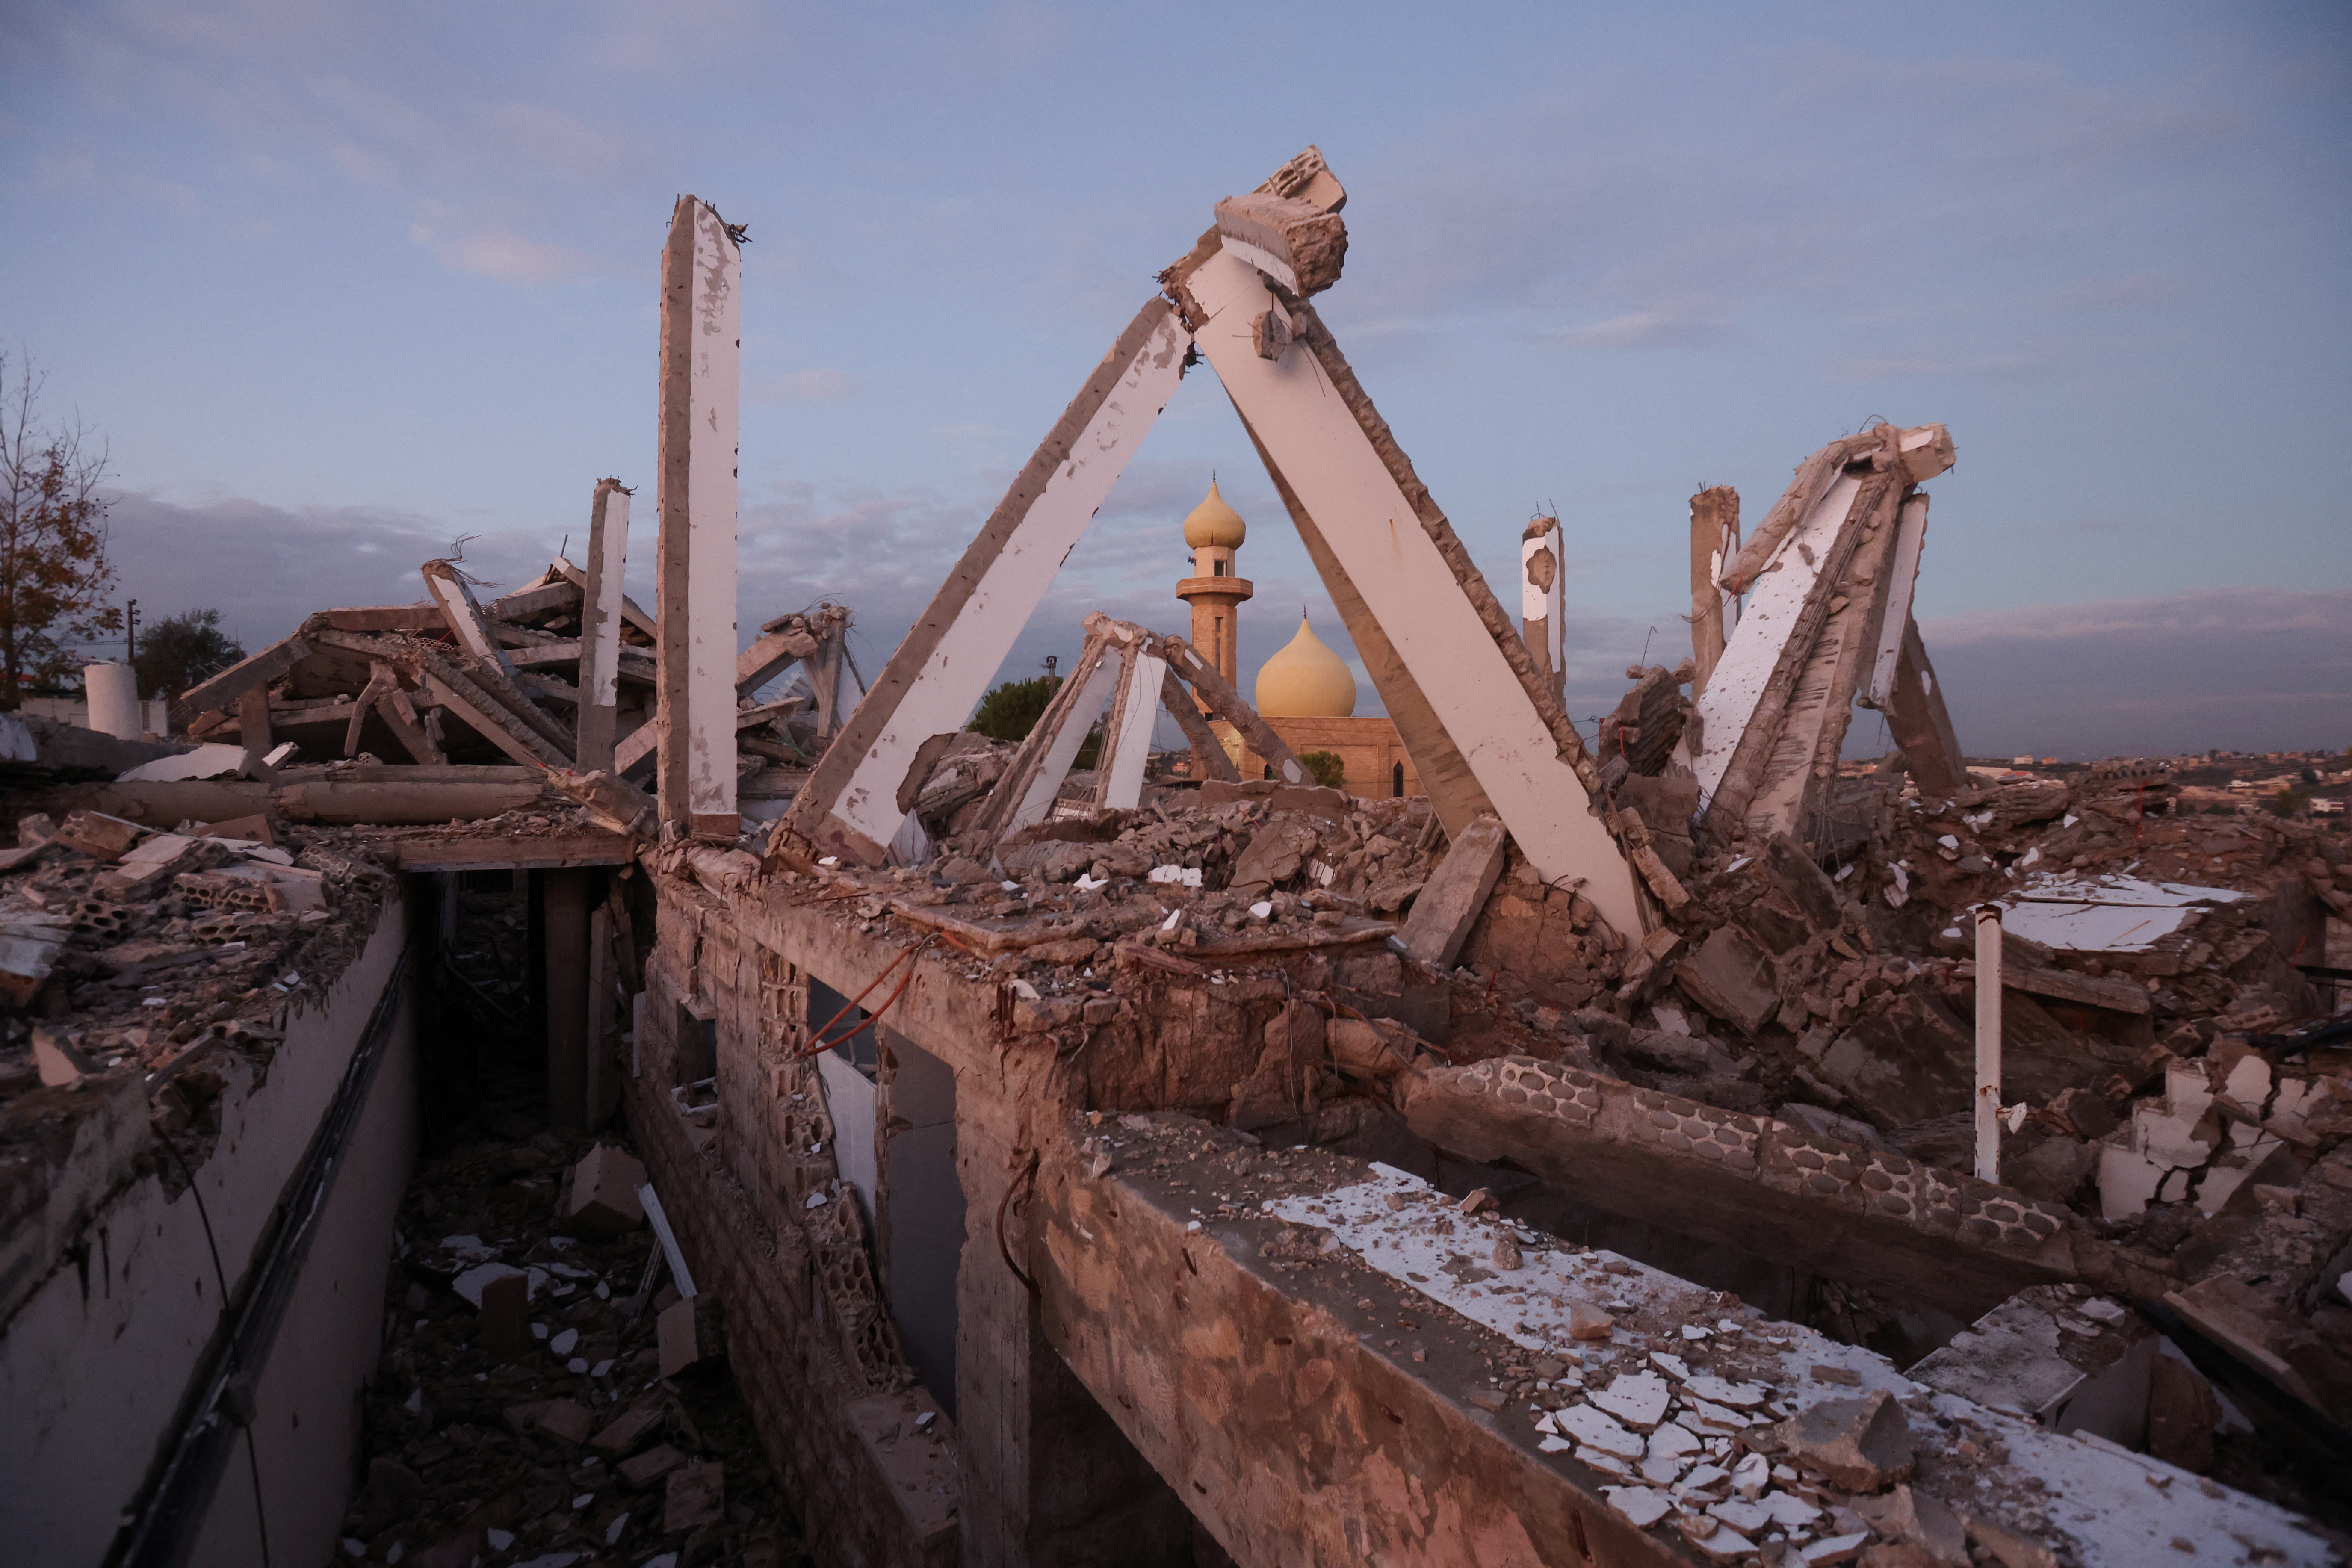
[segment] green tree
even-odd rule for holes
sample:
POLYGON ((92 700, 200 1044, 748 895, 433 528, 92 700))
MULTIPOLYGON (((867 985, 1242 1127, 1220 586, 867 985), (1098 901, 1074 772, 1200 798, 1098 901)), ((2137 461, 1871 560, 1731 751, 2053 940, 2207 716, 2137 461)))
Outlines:
POLYGON ((1346 784, 1343 759, 1336 753, 1322 749, 1298 753, 1298 760, 1307 770, 1318 785, 1345 791, 1346 784))
POLYGON ((1027 679, 1007 682, 992 689, 984 695, 967 728, 971 732, 1000 741, 1017 742, 1025 738, 1041 718, 1062 682, 1057 676, 1041 676, 1027 679))
POLYGON ((15 709, 29 688, 57 686, 81 659, 70 645, 74 640, 121 635, 123 612, 105 603, 115 576, 107 558, 106 504, 98 493, 109 463, 103 446, 89 450, 80 426, 47 424, 39 408, 45 376, 21 354, 12 383, 5 353, 0 355, 0 708, 15 709))
POLYGON ((220 628, 221 611, 212 608, 188 610, 149 626, 141 632, 132 664, 142 695, 174 697, 247 657, 240 643, 220 628))
MULTIPOLYGON (((991 689, 980 702, 967 731, 1013 743, 1024 740, 1043 716, 1063 681, 1058 676, 1041 676, 1024 680, 1007 682, 991 689)), ((1095 766, 1099 758, 1102 736, 1099 721, 1091 728, 1072 764, 1082 771, 1095 766)))
POLYGON ((2288 786, 2276 790, 2265 804, 2273 814, 2281 817, 2291 817, 2304 814, 2309 803, 2309 795, 2299 789, 2288 786))

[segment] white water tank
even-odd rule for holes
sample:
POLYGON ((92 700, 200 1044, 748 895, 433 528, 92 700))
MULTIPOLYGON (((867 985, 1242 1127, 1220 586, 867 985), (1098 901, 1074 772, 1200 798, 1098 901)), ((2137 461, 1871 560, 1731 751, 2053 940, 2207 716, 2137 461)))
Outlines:
POLYGON ((127 665, 117 661, 89 665, 84 670, 89 728, 122 740, 138 741, 143 731, 142 706, 138 699, 135 672, 127 665))

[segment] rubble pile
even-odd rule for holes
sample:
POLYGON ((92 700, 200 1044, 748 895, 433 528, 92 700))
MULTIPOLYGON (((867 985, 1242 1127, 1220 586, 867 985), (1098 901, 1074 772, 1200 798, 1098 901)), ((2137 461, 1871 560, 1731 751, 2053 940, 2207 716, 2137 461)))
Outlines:
POLYGON ((343 835, 259 818, 162 832, 98 812, 78 811, 57 822, 39 813, 23 816, 0 894, 0 993, 16 1012, 0 1027, 0 1100, 133 1067, 148 1074, 158 1130, 175 1134, 201 1124, 220 1080, 219 1050, 234 1050, 262 1065, 283 1037, 287 1011, 320 998, 357 952, 392 887, 392 879, 343 835))
MULTIPOLYGON (((474 594, 478 584, 451 559, 424 563, 428 597, 411 605, 328 609, 310 616, 293 635, 180 695, 173 712, 189 738, 211 747, 173 764, 173 778, 267 773, 289 761, 360 760, 417 766, 513 763, 541 769, 604 765, 608 745, 614 773, 647 770, 661 732, 655 621, 625 596, 612 637, 612 742, 583 743, 582 709, 598 699, 583 669, 588 574, 561 557, 534 581, 485 604, 474 594)), ((836 728, 851 612, 828 602, 766 623, 737 665, 739 794, 747 800, 788 796, 836 728), (762 702, 757 694, 802 659, 809 665, 783 694, 762 702)))
MULTIPOLYGON (((1572 886, 1545 888, 1513 847, 1450 972, 1434 973, 1395 948, 1449 848, 1425 800, 1369 801, 1259 782, 1154 792, 1139 812, 1069 813, 989 845, 948 843, 922 868, 816 867, 817 889, 863 931, 902 921, 912 942, 950 942, 970 973, 1002 979, 1016 1026, 1056 1030, 1074 1053, 1171 977, 1221 985, 1244 1019, 1244 1073, 1263 1039, 1268 1060, 1218 1110, 1245 1127, 1297 1120, 1311 1137, 1382 1119, 1387 1083, 1415 1063, 1532 1055, 1962 1173, 1971 1165, 1975 905, 2005 910, 2003 1183, 2075 1213, 2181 1285, 2168 1310, 2281 1377, 2318 1410, 2352 1411, 2352 1314, 2337 1280, 2352 1260, 2352 1048, 2326 1021, 2331 1000, 2301 969, 2326 952, 2326 920, 2352 889, 2352 845, 2323 826, 2270 816, 2182 815, 2162 778, 2126 769, 1927 796, 1898 769, 1840 780, 1819 856, 1785 837, 1710 852, 1695 828, 1696 786, 1671 753, 1644 747, 1641 722, 1677 729, 1675 670, 1643 670, 1606 761, 1611 803, 1656 853, 1661 923, 1638 941, 1609 930, 1572 886), (1344 1096, 1349 1118, 1312 1120, 1313 1109, 1344 1096), (2223 1277, 2254 1282, 2221 1300, 2223 1277)), ((1877 1321, 1864 1292, 1842 1292, 1832 1318, 1858 1336, 1877 1321)))
POLYGON ((391 1331, 363 1408, 369 1460, 343 1525, 349 1560, 450 1568, 489 1560, 538 1565, 622 1561, 681 1568, 714 1562, 781 1568, 808 1560, 748 1412, 729 1376, 709 1297, 682 1300, 635 1193, 645 1173, 624 1147, 543 1131, 526 1141, 467 1143, 421 1168, 403 1205, 385 1317, 391 1331))

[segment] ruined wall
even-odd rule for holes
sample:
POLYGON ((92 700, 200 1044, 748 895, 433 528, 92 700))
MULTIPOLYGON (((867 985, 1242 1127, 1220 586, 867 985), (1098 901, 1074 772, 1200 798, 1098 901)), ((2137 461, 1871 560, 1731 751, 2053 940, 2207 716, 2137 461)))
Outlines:
POLYGON ((832 1142, 813 1070, 784 1059, 803 1035, 806 981, 798 970, 736 929, 722 905, 689 884, 662 884, 637 1046, 637 1072, 624 1086, 628 1121, 701 1290, 722 1303, 729 1357, 778 1468, 790 1478, 825 1563, 876 1567, 956 1562, 952 1441, 914 1443, 915 1418, 938 1405, 856 1331, 857 1302, 843 1312, 842 1254, 850 1245, 801 1217, 843 1206, 845 1190, 834 1185, 831 1154, 810 1155, 809 1145, 832 1142), (679 1072, 678 1011, 690 998, 717 1023, 718 1111, 700 1127, 671 1094, 679 1072))
POLYGON ((725 1303, 730 1354, 780 1468, 794 1479, 823 1563, 1176 1563, 1189 1560, 1192 1530, 1185 1510, 1043 1336, 1031 1288, 1008 1262, 1030 1256, 1035 1160, 1082 1089, 1080 1064, 1097 1058, 1147 1101, 1167 1091, 1212 1099, 1210 1088, 1143 1046, 1132 1009, 1088 1026, 1083 1006, 1023 1002, 1009 987, 954 972, 962 960, 928 952, 887 1017, 890 1031, 929 1052, 954 1079, 954 1170, 962 1190, 965 1240, 954 1278, 956 1423, 941 1446, 950 1471, 907 1474, 908 1446, 886 1443, 936 1405, 918 1385, 875 1289, 866 1237, 839 1227, 857 1205, 833 1178, 830 1124, 818 1101, 814 1069, 782 1059, 804 1036, 810 980, 854 997, 902 951, 900 942, 839 926, 836 909, 700 887, 680 876, 656 876, 658 937, 647 967, 637 1075, 625 1090, 631 1124, 701 1286, 725 1303), (679 1004, 689 997, 718 1023, 719 1103, 701 1128, 672 1100, 679 1004))
MULTIPOLYGON (((214 1247, 234 1291, 240 1290, 404 950, 404 906, 386 901, 364 948, 319 1004, 290 1018, 265 1073, 234 1052, 217 1058, 226 1083, 212 1105, 219 1131, 185 1178, 149 1136, 144 1068, 135 1061, 54 1095, 121 1096, 122 1111, 80 1123, 90 1135, 110 1125, 115 1160, 92 1157, 52 1174, 51 1204, 83 1215, 48 1274, 0 1331, 0 1533, 14 1561, 82 1564, 100 1561, 163 1442, 221 1315, 214 1247)), ((330 1199, 340 1230, 314 1252, 268 1363, 258 1370, 260 1449, 274 1555, 280 1561, 321 1562, 331 1553, 357 1436, 357 1387, 374 1360, 390 1216, 413 1155, 413 1046, 405 1008, 398 1016, 362 1121, 330 1199), (352 1233, 373 1245, 343 1246, 352 1233)), ((253 1513, 246 1458, 238 1453, 213 1500, 221 1517, 196 1561, 244 1562, 236 1524, 253 1513)))

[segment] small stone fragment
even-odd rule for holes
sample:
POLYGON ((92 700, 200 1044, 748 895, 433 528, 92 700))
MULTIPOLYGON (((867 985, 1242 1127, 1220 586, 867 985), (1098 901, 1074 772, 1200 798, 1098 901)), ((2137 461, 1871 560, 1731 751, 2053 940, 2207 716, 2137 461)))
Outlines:
POLYGON ((719 1521, 724 1511, 723 1467, 715 1461, 686 1465, 668 1475, 663 1526, 667 1532, 676 1532, 719 1521))

